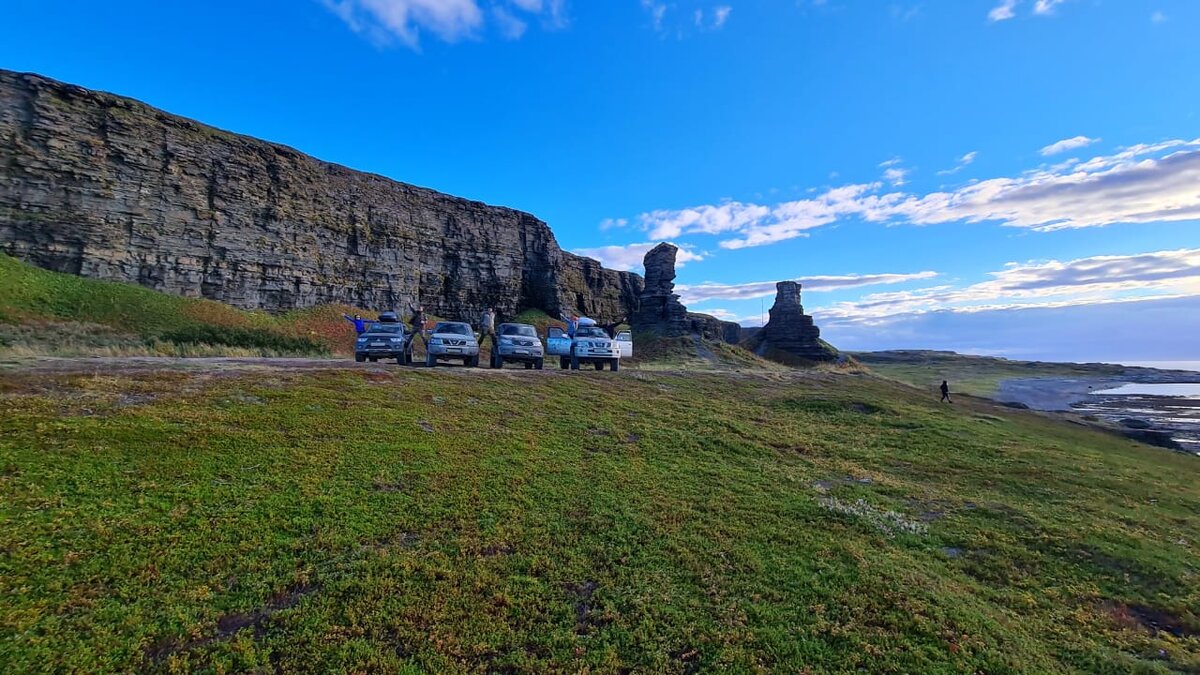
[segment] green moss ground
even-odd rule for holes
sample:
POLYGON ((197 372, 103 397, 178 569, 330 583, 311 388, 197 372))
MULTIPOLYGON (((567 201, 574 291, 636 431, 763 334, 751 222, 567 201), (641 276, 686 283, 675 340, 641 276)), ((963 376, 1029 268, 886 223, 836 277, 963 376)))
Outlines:
POLYGON ((1023 412, 972 402, 947 407, 906 386, 865 375, 775 372, 740 374, 500 372, 371 368, 310 373, 65 375, 0 373, 0 670, 7 672, 123 671, 520 672, 1200 672, 1200 491, 1196 460, 1023 412))

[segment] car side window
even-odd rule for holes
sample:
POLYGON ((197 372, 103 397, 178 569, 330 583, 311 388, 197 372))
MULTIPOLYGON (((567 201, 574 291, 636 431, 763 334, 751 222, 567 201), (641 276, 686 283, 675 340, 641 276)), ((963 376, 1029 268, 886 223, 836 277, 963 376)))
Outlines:
POLYGON ((547 338, 561 338, 564 334, 563 329, 555 327, 549 327, 547 333, 547 338))

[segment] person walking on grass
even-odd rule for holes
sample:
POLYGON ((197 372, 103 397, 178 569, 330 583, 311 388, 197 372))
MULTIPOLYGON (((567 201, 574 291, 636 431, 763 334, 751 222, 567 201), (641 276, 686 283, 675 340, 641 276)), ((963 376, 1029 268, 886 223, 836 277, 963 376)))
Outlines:
POLYGON ((409 307, 411 312, 410 323, 414 338, 419 336, 427 349, 428 347, 428 340, 425 334, 425 326, 427 319, 422 305, 414 306, 410 304, 409 307))
POLYGON ((482 350, 483 340, 486 337, 490 338, 492 348, 495 349, 497 345, 495 331, 495 326, 496 314, 494 308, 489 307, 482 313, 480 324, 480 336, 478 342, 480 350, 482 350))
POLYGON ((943 380, 940 386, 941 398, 939 402, 953 403, 950 398, 950 394, 948 384, 946 380, 943 380))
POLYGON ((353 323, 357 334, 360 335, 366 331, 373 322, 362 319, 360 315, 356 314, 352 317, 349 315, 343 314, 344 319, 353 323))

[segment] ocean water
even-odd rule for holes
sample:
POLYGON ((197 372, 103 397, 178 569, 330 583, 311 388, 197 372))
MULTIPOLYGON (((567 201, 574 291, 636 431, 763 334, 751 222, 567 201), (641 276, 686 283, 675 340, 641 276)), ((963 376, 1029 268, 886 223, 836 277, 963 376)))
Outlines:
POLYGON ((1193 399, 1200 400, 1200 382, 1194 383, 1128 383, 1114 388, 1095 391, 1091 394, 1099 396, 1154 396, 1193 399))
POLYGON ((1136 366, 1169 370, 1184 370, 1200 372, 1200 361, 1196 360, 1164 360, 1160 361, 1121 361, 1120 364, 1128 366, 1136 366))
POLYGON ((1184 451, 1194 454, 1200 454, 1200 381, 1193 383, 1131 383, 1109 389, 1092 391, 1086 400, 1073 404, 1077 412, 1096 415, 1118 423, 1127 418, 1132 418, 1148 422, 1152 429, 1168 432, 1184 451))

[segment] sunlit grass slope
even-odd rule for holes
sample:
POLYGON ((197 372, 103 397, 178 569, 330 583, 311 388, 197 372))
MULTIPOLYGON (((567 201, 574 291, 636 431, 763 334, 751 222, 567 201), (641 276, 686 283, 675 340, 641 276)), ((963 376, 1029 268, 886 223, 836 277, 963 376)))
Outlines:
POLYGON ((394 369, 204 377, 173 374, 90 376, 0 374, 0 669, 10 672, 166 670, 607 672, 1197 672, 1200 666, 1199 486, 1196 460, 1025 413, 974 403, 943 407, 912 389, 868 376, 825 373, 714 374, 433 371, 394 369))
POLYGON ((341 313, 356 311, 348 307, 325 306, 278 315, 240 310, 218 302, 170 295, 130 284, 103 281, 41 269, 0 253, 0 354, 21 355, 203 355, 224 354, 247 355, 310 355, 352 350, 353 332, 341 313))

